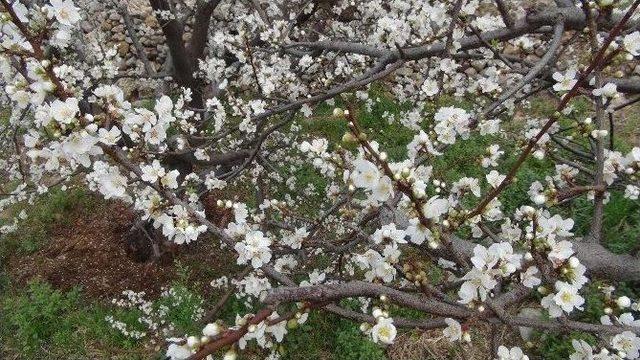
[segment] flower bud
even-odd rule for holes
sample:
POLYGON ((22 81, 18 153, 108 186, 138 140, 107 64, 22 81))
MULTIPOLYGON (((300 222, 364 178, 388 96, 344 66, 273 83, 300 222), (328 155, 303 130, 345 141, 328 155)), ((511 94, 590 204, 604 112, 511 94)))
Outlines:
POLYGON ((535 196, 533 200, 536 204, 540 205, 544 204, 547 200, 546 196, 543 194, 539 194, 535 196))
POLYGON ((352 143, 356 141, 356 138, 349 132, 345 132, 343 136, 342 137, 342 141, 345 143, 352 143))
POLYGON ((289 319, 287 322, 287 328, 290 329, 294 329, 298 327, 298 323, 296 319, 289 319))
POLYGON ((631 299, 626 296, 621 296, 616 300, 616 304, 621 308, 626 308, 630 306, 631 304, 631 299))
POLYGON ((236 360, 237 358, 237 354, 235 350, 231 349, 224 354, 223 359, 224 360, 236 360))
POLYGON ((199 346, 200 344, 200 342, 198 338, 194 336, 189 336, 187 339, 186 343, 188 347, 193 348, 195 348, 199 346))
POLYGON ((541 150, 537 150, 533 153, 533 157, 538 160, 542 160, 544 157, 544 152, 541 150))
POLYGON ((613 310, 609 307, 607 307, 604 309, 604 313, 608 315, 612 314, 613 310))
POLYGON ((462 336, 462 340, 468 343, 472 342, 471 341, 471 337, 469 333, 468 332, 464 332, 462 336))
POLYGON ((372 313, 373 317, 378 318, 382 316, 383 316, 383 311, 379 308, 374 308, 372 313))
POLYGON ((220 326, 216 323, 210 323, 206 325, 202 331, 203 335, 210 337, 213 337, 219 334, 221 329, 220 330, 220 326))
POLYGON ((547 294, 547 290, 546 287, 542 286, 539 286, 537 289, 538 293, 542 294, 540 295, 545 295, 547 294))

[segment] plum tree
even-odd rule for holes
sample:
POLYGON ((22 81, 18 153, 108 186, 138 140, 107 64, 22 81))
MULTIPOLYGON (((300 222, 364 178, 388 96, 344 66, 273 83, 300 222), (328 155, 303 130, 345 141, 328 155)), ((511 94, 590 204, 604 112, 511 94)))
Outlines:
MULTIPOLYGON (((240 266, 230 291, 252 305, 250 314, 238 314, 235 324, 225 324, 212 313, 201 333, 173 340, 166 352, 172 359, 201 359, 220 351, 230 360, 252 340, 277 358, 277 346, 290 328, 305 322, 309 311, 326 311, 361 323, 362 333, 381 345, 392 344, 400 328, 441 329, 450 342, 470 341, 470 328, 479 324, 591 333, 603 340, 597 347, 575 339, 573 359, 639 358, 638 302, 607 287, 601 324, 574 319, 585 306, 583 290, 593 278, 613 282, 640 280, 640 259, 632 254, 614 254, 603 246, 604 204, 625 198, 636 202, 639 195, 640 147, 621 152, 614 139, 619 112, 638 101, 640 82, 630 66, 640 54, 637 8, 640 2, 559 0, 536 7, 527 1, 483 0, 420 1, 414 0, 294 0, 288 1, 150 0, 148 4, 160 27, 167 59, 164 68, 148 58, 126 1, 102 4, 121 13, 123 34, 134 63, 121 67, 121 52, 105 47, 103 31, 89 5, 68 0, 2 0, 1 67, 4 86, 3 103, 10 113, 2 133, 5 181, 0 207, 31 201, 51 188, 80 183, 105 197, 129 204, 141 217, 135 228, 153 240, 154 252, 158 255, 157 239, 184 246, 194 241, 219 241, 220 249, 240 266), (401 155, 390 156, 375 132, 362 124, 361 113, 381 102, 381 96, 404 105, 397 114, 384 113, 385 120, 412 134, 401 155), (452 179, 433 169, 452 149, 480 138, 490 143, 478 166, 452 179), (516 206, 507 209, 503 203, 526 162, 532 158, 553 163, 516 206), (300 130, 327 106, 333 109, 325 121, 345 125, 341 144, 300 130), (563 204, 584 199, 593 213, 585 237, 574 235, 574 220, 561 213, 563 204), (533 97, 543 97, 554 109, 543 119, 525 111, 533 97), (536 299, 545 316, 534 318, 516 313, 519 305, 536 299), (294 176, 301 169, 312 169, 324 187, 306 186, 294 176), (411 308, 426 315, 419 320, 393 315, 396 308, 411 308), (155 90, 147 96, 125 89, 122 81, 133 79, 138 87, 155 90), (346 307, 341 301, 352 297, 362 304, 362 312, 346 307), (445 274, 440 280, 429 279, 430 268, 445 274)), ((527 359, 521 349, 492 343, 495 358, 527 359)), ((2 232, 16 231, 20 216, 5 223, 2 232)))

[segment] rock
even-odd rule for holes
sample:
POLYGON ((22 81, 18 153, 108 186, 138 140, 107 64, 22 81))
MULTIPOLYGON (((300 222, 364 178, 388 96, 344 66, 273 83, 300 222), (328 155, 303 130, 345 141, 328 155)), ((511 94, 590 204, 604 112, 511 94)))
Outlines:
POLYGON ((151 13, 152 10, 150 6, 148 1, 144 0, 129 0, 128 3, 128 8, 130 12, 133 16, 145 16, 151 13))
POLYGON ((117 47, 118 54, 122 57, 126 57, 124 56, 129 53, 130 45, 126 42, 120 42, 117 47))
POLYGON ((122 33, 114 33, 112 37, 113 40, 116 41, 124 41, 125 39, 125 35, 122 33))
POLYGON ((86 33, 87 33, 91 32, 94 28, 92 24, 89 22, 85 20, 86 21, 82 21, 80 24, 81 29, 86 33))
POLYGON ((144 21, 145 24, 150 27, 154 27, 158 26, 158 23, 156 18, 154 15, 150 15, 146 17, 144 21))
POLYGON ((507 43, 504 48, 504 53, 508 55, 517 55, 520 50, 519 47, 516 47, 508 43, 507 43))

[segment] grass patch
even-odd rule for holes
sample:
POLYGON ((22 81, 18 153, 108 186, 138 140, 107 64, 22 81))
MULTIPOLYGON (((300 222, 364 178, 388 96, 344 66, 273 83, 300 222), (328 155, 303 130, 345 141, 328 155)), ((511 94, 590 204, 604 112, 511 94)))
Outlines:
POLYGON ((83 300, 79 289, 64 293, 43 282, 33 282, 25 289, 5 293, 0 299, 0 336, 2 340, 2 354, 15 355, 20 359, 55 358, 92 358, 94 354, 107 351, 112 359, 131 359, 142 358, 135 348, 135 343, 129 341, 109 326, 104 319, 108 312, 107 308, 94 304, 88 304, 83 300))
POLYGON ((69 225, 69 218, 65 215, 76 209, 80 208, 90 212, 98 202, 86 190, 74 188, 64 191, 56 188, 37 199, 34 204, 18 204, 12 210, 13 214, 18 214, 23 210, 27 216, 19 225, 19 230, 2 237, 0 243, 0 260, 4 261, 13 252, 20 254, 30 254, 39 250, 51 236, 52 231, 57 227, 69 225))
POLYGON ((307 322, 301 326, 292 330, 285 336, 282 346, 282 360, 315 359, 367 360, 379 360, 386 359, 384 349, 370 341, 360 330, 357 324, 334 315, 323 312, 312 312, 307 322))
MULTIPOLYGON (((640 233, 640 202, 624 198, 623 194, 619 192, 611 192, 610 200, 604 207, 603 227, 604 245, 611 251, 617 253, 627 253, 637 248, 640 244, 638 237, 640 233)), ((567 210, 568 216, 570 216, 575 220, 576 224, 574 228, 576 235, 583 236, 587 234, 590 228, 593 211, 593 206, 591 201, 583 197, 574 202, 567 210)))
MULTIPOLYGON (((135 308, 112 308, 85 301, 79 289, 63 293, 42 282, 31 283, 27 289, 11 289, 11 279, 0 272, 0 290, 6 289, 0 297, 0 355, 18 355, 25 359, 40 358, 82 358, 141 359, 152 358, 148 350, 140 349, 149 339, 135 340, 112 328, 105 318, 111 315, 132 330, 148 331, 139 321, 144 312, 135 308)), ((279 349, 284 359, 386 359, 384 349, 373 343, 359 329, 358 324, 328 313, 315 311, 310 314, 308 322, 290 331, 279 349)), ((13 253, 34 253, 51 237, 54 227, 68 225, 67 214, 78 207, 90 211, 95 205, 95 198, 83 190, 71 189, 66 191, 53 190, 29 206, 16 206, 15 213, 25 210, 29 216, 20 223, 20 231, 4 237, 0 243, 0 262, 13 253)), ((445 151, 444 155, 426 163, 434 167, 433 176, 450 184, 462 177, 477 177, 483 182, 486 171, 479 164, 487 146, 497 142, 505 152, 498 169, 503 175, 513 165, 522 150, 512 139, 522 130, 519 123, 505 123, 506 137, 472 135, 468 140, 459 140, 445 151)), ((406 155, 406 145, 416 133, 397 123, 387 121, 389 115, 396 117, 410 106, 392 101, 378 89, 374 89, 374 102, 370 108, 357 111, 359 123, 372 140, 377 141, 392 161, 402 160, 406 155)), ((197 267, 201 264, 184 264, 170 295, 149 302, 154 311, 163 310, 165 322, 172 324, 177 335, 200 333, 202 327, 194 320, 204 300, 198 291, 183 285, 189 277, 189 267, 197 267)), ((605 245, 614 252, 625 253, 637 247, 640 230, 640 203, 623 198, 620 192, 613 192, 610 203, 605 206, 605 245)), ((548 160, 528 159, 520 169, 516 181, 500 196, 505 214, 512 214, 516 208, 529 202, 527 191, 531 183, 553 173, 553 163, 548 160)), ((345 121, 332 116, 333 107, 325 104, 318 107, 312 118, 295 120, 301 125, 300 136, 304 138, 324 137, 328 139, 331 147, 337 146, 348 129, 345 121)), ((299 190, 311 185, 317 190, 302 212, 314 214, 325 197, 322 193, 328 182, 310 164, 302 164, 293 171, 283 165, 282 172, 295 177, 299 190)), ((565 359, 573 352, 570 339, 577 338, 593 341, 589 336, 578 334, 563 336, 550 333, 539 333, 536 339, 536 348, 527 350, 547 359, 565 359)), ((579 237, 589 230, 592 203, 582 198, 570 204, 551 209, 577 221, 574 230, 579 237)), ((603 297, 595 283, 583 291, 587 302, 585 311, 580 314, 581 320, 597 322, 602 313, 603 297)), ((251 307, 233 297, 217 317, 233 323, 236 315, 253 311, 251 307)), ((554 103, 545 97, 531 102, 531 116, 545 117, 551 115, 554 103)), ((429 105, 422 124, 430 124, 434 112, 441 106, 454 105, 469 109, 470 104, 446 99, 429 105)), ((577 98, 572 116, 579 119, 589 115, 589 103, 577 98)), ((392 315, 416 319, 425 315, 415 310, 392 308, 392 315)), ((616 138, 616 147, 620 149, 630 148, 626 137, 616 138)), ((235 195, 254 201, 252 196, 242 196, 243 191, 249 193, 249 189, 232 189, 235 195)), ((442 276, 436 266, 430 272, 435 282, 442 276)), ((633 288, 623 283, 618 289, 633 295, 633 288)), ((219 276, 220 268, 215 268, 206 274, 212 278, 219 276)), ((621 129, 632 135, 635 124, 621 129)), ((212 305, 218 299, 207 299, 207 305, 212 305)), ((158 344, 159 353, 164 350, 164 344, 158 344)), ((572 121, 563 117, 562 122, 572 121)))
POLYGON ((538 355, 545 360, 564 360, 569 358, 575 351, 572 344, 572 339, 580 339, 585 341, 591 345, 595 345, 596 339, 591 335, 577 332, 573 332, 566 336, 561 336, 556 333, 538 333, 539 337, 536 345, 537 346, 529 350, 524 350, 527 352, 538 355))

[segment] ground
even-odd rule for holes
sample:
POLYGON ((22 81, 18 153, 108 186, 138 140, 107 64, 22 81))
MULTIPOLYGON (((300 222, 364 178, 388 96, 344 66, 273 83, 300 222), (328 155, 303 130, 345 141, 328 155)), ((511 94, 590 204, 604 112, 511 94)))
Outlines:
MULTIPOLYGON (((201 269, 218 267, 225 262, 216 246, 205 241, 174 250, 180 254, 169 254, 171 258, 152 262, 137 262, 127 250, 126 235, 136 216, 124 204, 116 202, 103 202, 96 197, 93 201, 97 203, 94 209, 75 208, 65 216, 68 222, 61 226, 56 226, 52 228, 50 241, 38 251, 24 256, 11 258, 8 264, 8 274, 18 285, 23 286, 35 280, 41 280, 49 283, 58 289, 67 290, 80 286, 85 295, 93 299, 109 300, 119 297, 124 290, 143 291, 150 296, 156 296, 176 278, 176 267, 180 262, 195 264, 201 269), (175 256, 179 255, 179 262, 174 261, 175 256)), ((204 283, 197 283, 199 276, 204 274, 193 273, 194 286, 206 287, 204 283)))
MULTIPOLYGON (((205 238, 187 246, 164 249, 166 254, 159 262, 136 262, 126 237, 135 217, 123 204, 104 200, 84 190, 72 189, 65 192, 53 191, 32 206, 24 207, 30 215, 17 233, 0 239, 0 359, 158 359, 166 345, 147 338, 137 341, 127 338, 111 327, 104 318, 113 316, 135 326, 140 312, 115 308, 110 301, 121 296, 123 290, 144 291, 155 307, 163 305, 162 291, 168 288, 181 289, 192 301, 172 310, 171 321, 184 333, 198 330, 192 325, 193 305, 201 302, 204 309, 211 309, 223 293, 210 286, 209 281, 237 268, 233 255, 221 249, 215 239, 205 238)), ((439 330, 424 332, 412 331, 401 333, 396 344, 388 348, 382 348, 370 342, 359 332, 357 324, 322 313, 313 313, 308 324, 290 332, 281 349, 284 359, 391 359, 400 360, 423 359, 486 359, 492 331, 489 327, 475 330, 473 343, 462 348, 450 345, 439 330)), ((617 199, 607 206, 605 220, 609 247, 614 251, 625 252, 638 246, 637 234, 640 230, 640 207, 638 203, 617 199)), ((474 137, 452 147, 434 166, 434 174, 445 179, 458 178, 463 175, 478 176, 477 163, 486 146, 494 141, 503 142, 505 147, 517 148, 517 144, 499 139, 474 137)), ((396 112, 403 106, 384 99, 369 112, 362 112, 360 121, 394 159, 401 158, 413 134, 402 127, 388 124, 381 116, 385 111, 396 112)), ((527 198, 526 191, 531 181, 542 177, 552 166, 549 161, 532 161, 525 162, 517 182, 501 197, 506 209, 512 209, 527 198)), ((304 124, 305 137, 322 136, 337 144, 346 128, 345 124, 329 119, 331 108, 324 108, 304 124)), ((578 335, 558 336, 544 333, 535 335, 534 347, 528 353, 547 359, 564 359, 570 351, 570 339, 578 335)), ((638 144, 639 110, 632 107, 621 115, 616 125, 620 131, 617 141, 623 149, 638 144)), ((576 219, 576 233, 584 232, 588 226, 588 202, 580 202, 556 210, 576 219)), ((533 101, 531 113, 520 114, 508 129, 515 134, 531 114, 542 117, 551 110, 549 97, 533 101)), ((309 168, 296 173, 302 187, 308 182, 323 188, 323 180, 309 168)), ((597 295, 590 296, 582 319, 592 321, 600 317, 597 295)), ((232 300, 219 314, 227 320, 232 320, 235 313, 243 311, 245 305, 232 300)), ((517 345, 518 334, 501 328, 497 332, 498 342, 517 345)), ((229 215, 209 212, 210 219, 223 224, 229 215)), ((504 162, 507 166, 518 151, 513 151, 504 162)), ((622 283, 623 291, 633 292, 633 287, 622 283)), ((424 316, 397 310, 403 316, 424 316)), ((244 358, 261 358, 251 351, 244 358)), ((207 201, 215 203, 215 195, 207 201)))

